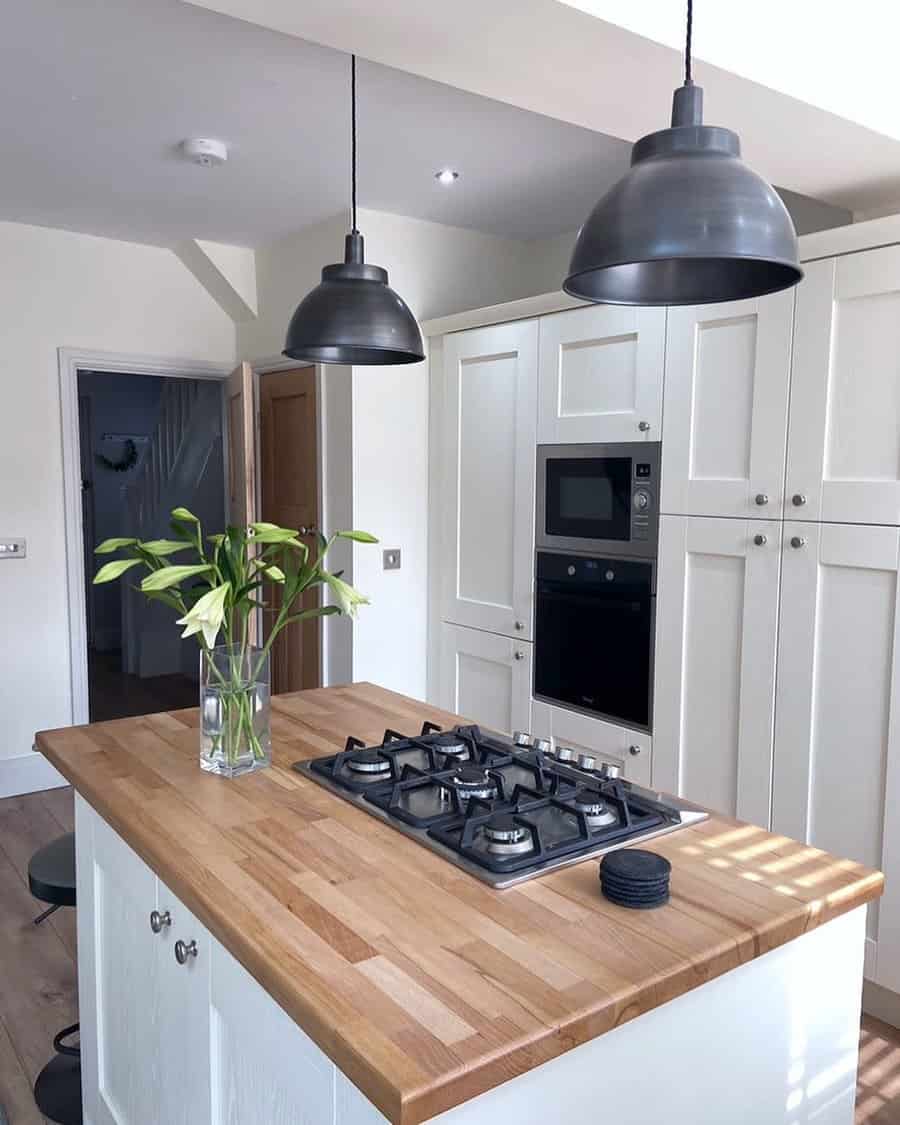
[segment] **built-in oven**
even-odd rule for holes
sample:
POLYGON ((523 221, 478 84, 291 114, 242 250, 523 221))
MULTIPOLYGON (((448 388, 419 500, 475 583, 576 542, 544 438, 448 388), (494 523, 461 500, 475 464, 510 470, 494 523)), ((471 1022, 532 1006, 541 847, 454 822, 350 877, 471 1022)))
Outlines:
POLYGON ((655 558, 657 552, 660 472, 660 443, 633 443, 578 445, 538 445, 536 547, 562 551, 655 558))
POLYGON ((538 699, 649 732, 652 728, 653 664, 655 623, 656 561, 540 551, 536 555, 534 666, 534 695, 538 699))

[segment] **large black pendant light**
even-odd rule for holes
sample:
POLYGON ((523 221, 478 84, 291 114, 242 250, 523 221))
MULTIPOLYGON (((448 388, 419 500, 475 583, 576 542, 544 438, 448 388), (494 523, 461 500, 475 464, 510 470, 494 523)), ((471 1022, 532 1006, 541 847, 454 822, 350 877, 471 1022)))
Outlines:
POLYGON ((322 280, 299 304, 290 322, 283 354, 294 359, 311 362, 356 365, 387 365, 417 362, 424 359, 423 341, 416 320, 404 301, 388 284, 387 270, 364 262, 363 238, 357 228, 356 64, 354 54, 351 58, 352 173, 351 231, 345 238, 345 262, 325 266, 322 270, 322 280))
POLYGON ((564 287, 565 292, 592 302, 641 306, 713 303, 757 296, 787 288, 802 279, 795 231, 787 209, 774 189, 740 160, 740 138, 731 130, 702 124, 702 89, 694 85, 691 76, 692 0, 688 0, 684 85, 674 93, 671 127, 643 137, 633 146, 630 170, 598 203, 579 232, 564 287))

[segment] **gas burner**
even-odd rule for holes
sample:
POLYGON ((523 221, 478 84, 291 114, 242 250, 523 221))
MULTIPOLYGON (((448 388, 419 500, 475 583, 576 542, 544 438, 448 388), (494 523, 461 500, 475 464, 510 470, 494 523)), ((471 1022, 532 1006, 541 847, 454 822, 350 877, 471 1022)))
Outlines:
POLYGON ((442 785, 449 794, 450 789, 456 792, 461 802, 474 798, 485 800, 494 799, 498 794, 498 788, 496 780, 484 769, 473 766, 460 766, 454 774, 444 779, 442 785))
POLYGON ((460 736, 449 732, 445 732, 435 736, 431 739, 429 744, 435 748, 440 754, 447 758, 462 758, 468 756, 470 752, 467 744, 460 736))
POLYGON ((491 854, 510 856, 522 854, 533 849, 532 833, 509 813, 494 814, 483 826, 482 830, 487 843, 487 849, 491 854))
POLYGON ((598 791, 587 790, 580 793, 573 798, 573 806, 575 810, 583 814, 589 827, 594 828, 616 823, 619 818, 606 802, 598 791))
POLYGON ((391 762, 375 749, 362 749, 350 753, 345 760, 346 767, 351 772, 363 775, 369 775, 363 780, 382 780, 391 774, 391 762))

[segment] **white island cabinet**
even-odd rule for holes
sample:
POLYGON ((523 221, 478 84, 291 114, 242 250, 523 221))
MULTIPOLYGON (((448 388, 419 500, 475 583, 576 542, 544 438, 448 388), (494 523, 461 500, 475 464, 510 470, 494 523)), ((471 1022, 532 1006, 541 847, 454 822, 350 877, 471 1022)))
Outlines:
MULTIPOLYGON (((79 969, 84 1115, 85 1125, 388 1125, 385 1117, 92 808, 79 796, 76 803, 79 969)), ((825 1125, 853 1125, 865 909, 857 908, 615 1028, 599 1026, 593 1038, 430 1119, 431 1125, 536 1125, 584 1118, 584 1105, 603 1103, 605 1118, 635 1125, 658 1125, 660 1098, 664 1098, 666 1119, 678 1125, 793 1125, 801 1121, 825 1125), (649 1081, 659 1096, 642 1098, 649 1081)), ((392 1125, 420 1125, 421 1114, 401 1108, 390 1118, 392 1125)), ((535 903, 543 902, 538 881, 534 884, 535 903)), ((265 926, 263 913, 252 924, 265 926)))

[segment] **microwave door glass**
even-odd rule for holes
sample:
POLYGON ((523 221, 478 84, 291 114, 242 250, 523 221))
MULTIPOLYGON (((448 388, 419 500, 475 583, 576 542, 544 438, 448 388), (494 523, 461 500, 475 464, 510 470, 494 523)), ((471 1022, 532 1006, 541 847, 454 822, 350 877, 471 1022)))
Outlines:
POLYGON ((569 538, 624 541, 630 538, 631 458, 551 458, 546 465, 546 534, 569 538))

